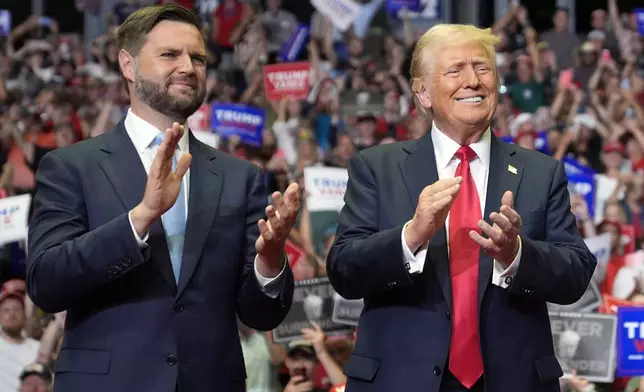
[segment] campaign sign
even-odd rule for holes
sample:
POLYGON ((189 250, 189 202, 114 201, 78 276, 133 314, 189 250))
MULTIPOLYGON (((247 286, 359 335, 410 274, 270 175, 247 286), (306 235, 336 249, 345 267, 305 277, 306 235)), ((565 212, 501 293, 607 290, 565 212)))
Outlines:
POLYGON ((262 143, 262 137, 265 119, 265 111, 260 108, 236 104, 224 104, 216 103, 212 105, 211 124, 211 128, 218 134, 223 137, 238 136, 242 142, 250 145, 259 147, 262 143))
MULTIPOLYGON (((430 21, 436 21, 442 19, 442 0, 420 0, 420 9, 416 12, 412 10, 407 11, 407 17, 410 19, 418 19, 430 21)), ((397 13, 392 14, 401 20, 403 18, 402 9, 399 9, 397 13)))
POLYGON ((31 195, 27 194, 0 199, 0 246, 11 242, 25 240, 28 234, 28 223, 29 211, 31 203, 31 195))
POLYGON ((210 119, 211 117, 211 106, 207 104, 202 104, 200 108, 191 115, 187 120, 187 124, 191 131, 200 131, 205 132, 210 131, 210 127, 211 123, 210 119))
POLYGON ((576 174, 585 174, 594 175, 595 171, 591 168, 583 165, 573 158, 567 156, 563 159, 565 171, 568 176, 576 174))
POLYGON ((311 4, 323 15, 329 18, 337 29, 343 32, 347 30, 348 28, 358 16, 361 8, 361 4, 353 0, 311 0, 311 4))
POLYGON ((562 368, 565 378, 570 377, 575 369, 578 376, 592 382, 598 382, 611 383, 614 378, 615 354, 616 317, 612 315, 588 313, 549 312, 551 329, 556 356, 562 368))
POLYGON ((322 211, 340 211, 344 205, 344 197, 348 181, 348 171, 344 168, 309 166, 304 169, 304 176, 305 188, 308 192, 307 205, 309 212, 322 211))
POLYGON ((310 31, 310 27, 305 24, 300 24, 291 36, 284 45, 281 52, 280 56, 282 61, 287 62, 292 62, 296 60, 302 51, 308 41, 310 31))
POLYGON ((634 10, 635 15, 637 24, 637 28, 640 35, 644 37, 644 8, 639 8, 634 10))
POLYGON ((11 11, 2 9, 0 9, 0 36, 7 36, 11 33, 12 27, 12 16, 11 11))
POLYGON ((568 174, 568 188, 572 196, 573 195, 579 195, 583 197, 587 205, 590 216, 594 218, 595 204, 595 188, 594 175, 588 174, 583 174, 568 174))
POLYGON ((296 281, 293 296, 292 305, 289 312, 284 320, 277 328, 273 330, 273 339, 275 343, 286 343, 290 341, 303 339, 303 335, 301 331, 304 328, 312 328, 312 322, 317 323, 327 336, 338 335, 350 335, 353 329, 352 327, 333 322, 332 317, 334 303, 333 298, 336 293, 326 277, 300 281, 296 281))
POLYGON ((290 266, 293 267, 300 261, 305 259, 306 253, 303 248, 300 247, 294 243, 289 239, 287 239, 285 245, 285 252, 287 256, 290 266))
POLYGON ((290 97, 296 99, 303 99, 307 97, 310 86, 310 79, 311 67, 309 62, 298 62, 296 63, 285 63, 269 65, 263 67, 264 84, 266 97, 271 101, 278 101, 285 97, 290 97))
POLYGON ((405 8, 409 11, 418 12, 422 11, 421 4, 421 0, 387 0, 385 3, 385 8, 388 13, 392 14, 396 13, 404 8, 405 8))
POLYGON ((638 307, 619 307, 617 311, 618 334, 617 335, 617 375, 622 377, 639 376, 644 375, 644 308, 638 307))
POLYGON ((364 302, 362 299, 356 300, 352 300, 346 299, 336 293, 334 297, 334 305, 332 319, 335 323, 348 325, 357 326, 364 307, 364 302))

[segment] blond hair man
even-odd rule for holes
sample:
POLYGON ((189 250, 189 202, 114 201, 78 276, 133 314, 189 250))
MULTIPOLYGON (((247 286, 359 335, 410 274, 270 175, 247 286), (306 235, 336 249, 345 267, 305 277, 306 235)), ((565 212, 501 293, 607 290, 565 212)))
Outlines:
POLYGON ((336 291, 346 298, 365 298, 355 352, 345 368, 348 392, 406 391, 413 392, 491 391, 498 392, 535 391, 558 391, 562 371, 554 355, 546 302, 569 304, 578 300, 588 287, 596 262, 579 235, 572 215, 563 164, 545 155, 501 142, 489 129, 497 106, 498 77, 495 62, 495 46, 499 39, 488 30, 465 25, 444 24, 433 27, 420 38, 413 54, 411 73, 417 108, 433 115, 432 130, 421 139, 379 146, 358 153, 349 164, 349 180, 336 238, 327 260, 329 278, 336 291))

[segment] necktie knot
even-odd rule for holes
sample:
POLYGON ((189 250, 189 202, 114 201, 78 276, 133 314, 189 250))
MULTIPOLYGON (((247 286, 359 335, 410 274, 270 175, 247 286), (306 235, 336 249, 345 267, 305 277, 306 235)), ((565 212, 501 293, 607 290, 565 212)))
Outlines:
POLYGON ((465 161, 468 162, 477 157, 477 154, 468 146, 461 146, 454 155, 461 161, 465 161))

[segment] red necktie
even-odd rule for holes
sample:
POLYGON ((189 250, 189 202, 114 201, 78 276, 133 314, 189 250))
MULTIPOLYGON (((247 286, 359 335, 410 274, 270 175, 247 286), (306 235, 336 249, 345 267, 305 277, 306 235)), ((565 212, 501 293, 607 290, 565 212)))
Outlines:
POLYGON ((480 233, 477 224, 482 217, 480 202, 475 183, 470 171, 469 161, 476 157, 476 153, 468 146, 461 146, 455 155, 460 161, 454 176, 461 176, 463 180, 460 190, 450 209, 449 226, 449 249, 451 284, 453 299, 452 314, 452 330, 449 357, 449 368, 452 373, 465 387, 470 388, 483 373, 483 366, 480 345, 478 314, 478 270, 480 247, 469 237, 469 232, 474 229, 480 233))

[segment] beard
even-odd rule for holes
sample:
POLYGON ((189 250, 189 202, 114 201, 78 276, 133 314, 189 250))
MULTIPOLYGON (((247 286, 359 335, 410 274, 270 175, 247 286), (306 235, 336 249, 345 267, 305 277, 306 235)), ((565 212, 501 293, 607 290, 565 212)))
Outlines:
POLYGON ((190 84, 193 88, 192 95, 174 94, 169 91, 169 84, 165 85, 144 78, 137 69, 135 75, 135 91, 137 98, 154 110, 166 116, 182 123, 200 107, 204 100, 206 92, 204 86, 201 86, 194 77, 194 83, 190 84))

